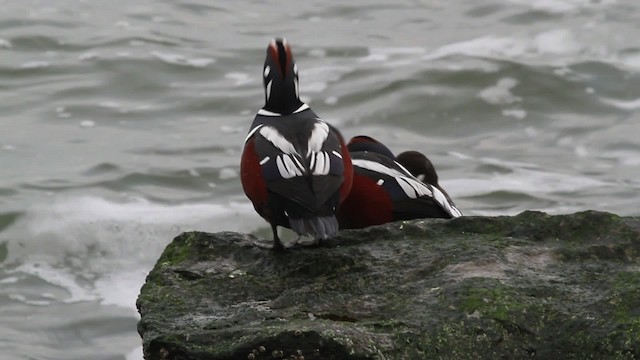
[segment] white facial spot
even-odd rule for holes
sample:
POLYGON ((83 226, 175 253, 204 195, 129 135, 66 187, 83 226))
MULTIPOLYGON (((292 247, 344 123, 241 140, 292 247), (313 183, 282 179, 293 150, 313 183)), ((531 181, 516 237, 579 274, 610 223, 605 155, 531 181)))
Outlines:
POLYGON ((266 90, 267 99, 271 99, 270 98, 271 91, 272 81, 269 81, 267 85, 266 90))
POLYGON ((266 78, 270 73, 270 66, 266 66, 264 70, 264 77, 266 78))
POLYGON ((296 75, 298 74, 298 71, 297 64, 294 64, 293 70, 296 75))

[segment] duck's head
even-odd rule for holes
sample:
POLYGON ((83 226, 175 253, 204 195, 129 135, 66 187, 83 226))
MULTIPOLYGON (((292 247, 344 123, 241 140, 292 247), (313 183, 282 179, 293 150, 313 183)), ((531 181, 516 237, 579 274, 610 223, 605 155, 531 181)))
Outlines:
POLYGON ((286 39, 280 38, 276 38, 271 41, 267 49, 263 72, 263 82, 265 90, 265 104, 264 109, 275 113, 284 114, 291 114, 303 104, 299 97, 298 71, 297 66, 294 61, 291 49, 286 39))
POLYGON ((397 162, 404 166, 410 173, 420 180, 429 184, 438 186, 438 176, 432 163, 425 155, 417 151, 407 151, 400 154, 396 157, 397 162))

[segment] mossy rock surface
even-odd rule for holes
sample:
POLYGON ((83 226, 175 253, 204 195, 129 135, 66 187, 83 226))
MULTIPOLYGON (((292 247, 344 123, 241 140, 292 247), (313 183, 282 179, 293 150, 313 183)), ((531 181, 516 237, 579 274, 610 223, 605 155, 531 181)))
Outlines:
POLYGON ((271 240, 230 232, 212 234, 195 232, 181 234, 168 246, 147 279, 138 299, 139 325, 146 360, 193 359, 422 359, 640 359, 640 220, 593 211, 554 216, 530 211, 511 217, 465 217, 453 220, 420 220, 394 223, 360 230, 344 231, 323 246, 295 247, 284 255, 264 248, 271 240))

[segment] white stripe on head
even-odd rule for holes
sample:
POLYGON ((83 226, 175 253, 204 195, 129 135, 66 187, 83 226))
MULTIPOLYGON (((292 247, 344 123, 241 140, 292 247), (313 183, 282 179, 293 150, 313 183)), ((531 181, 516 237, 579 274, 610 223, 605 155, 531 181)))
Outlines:
POLYGON ((260 135, 261 135, 270 142, 277 148, 281 151, 286 154, 298 154, 298 153, 294 145, 290 142, 281 134, 274 127, 268 126, 263 126, 259 131, 260 135))
POLYGON ((329 128, 328 124, 321 120, 319 120, 315 123, 308 141, 307 156, 309 156, 314 152, 322 151, 322 146, 327 139, 329 132, 329 128))
POLYGON ((269 100, 270 99, 272 83, 274 81, 270 80, 267 85, 266 88, 266 92, 267 100, 269 100))
POLYGON ((270 73, 270 66, 267 65, 264 70, 264 77, 266 78, 270 73))

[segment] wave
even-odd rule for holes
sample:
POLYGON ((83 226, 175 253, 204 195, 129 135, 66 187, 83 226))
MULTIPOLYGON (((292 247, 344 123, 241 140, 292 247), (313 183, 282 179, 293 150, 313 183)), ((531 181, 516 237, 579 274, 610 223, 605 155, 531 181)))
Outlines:
POLYGON ((208 231, 232 230, 247 232, 256 229, 260 223, 249 203, 203 204, 188 204, 170 205, 153 203, 142 199, 137 199, 126 202, 115 202, 104 198, 84 196, 69 198, 59 198, 49 203, 33 204, 22 216, 0 233, 0 243, 7 243, 7 258, 3 264, 4 273, 11 274, 9 282, 21 282, 31 275, 50 284, 53 297, 40 294, 17 294, 25 303, 42 300, 68 302, 93 301, 135 309, 135 300, 147 274, 169 241, 183 231, 193 230, 208 231))

